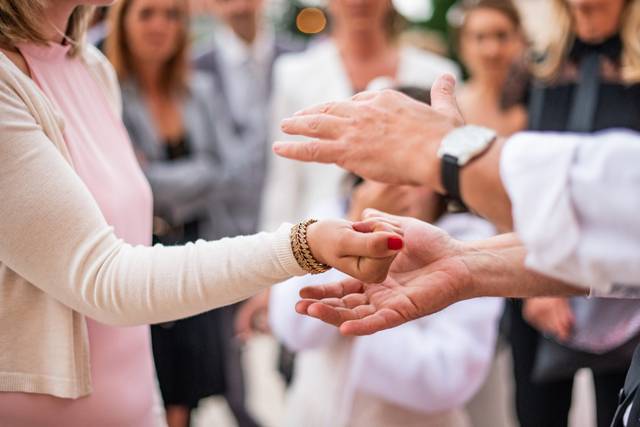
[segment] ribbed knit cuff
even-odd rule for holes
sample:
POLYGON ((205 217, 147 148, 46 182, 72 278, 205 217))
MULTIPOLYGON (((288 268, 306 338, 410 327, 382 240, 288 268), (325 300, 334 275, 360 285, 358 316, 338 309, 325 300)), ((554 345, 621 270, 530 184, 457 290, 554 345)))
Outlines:
POLYGON ((294 256, 290 239, 290 233, 293 225, 288 223, 283 223, 274 234, 274 247, 278 260, 285 271, 292 276, 301 276, 307 274, 307 272, 299 266, 294 256))

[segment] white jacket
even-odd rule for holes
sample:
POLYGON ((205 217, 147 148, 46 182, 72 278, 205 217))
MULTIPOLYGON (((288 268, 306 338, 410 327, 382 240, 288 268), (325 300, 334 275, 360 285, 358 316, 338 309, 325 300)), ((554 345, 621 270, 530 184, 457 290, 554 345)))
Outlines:
MULTIPOLYGON (((324 40, 303 53, 284 55, 275 63, 272 114, 272 140, 293 139, 280 131, 280 121, 301 109, 320 103, 345 99, 354 95, 352 87, 335 44, 329 40, 324 40)), ((341 184, 346 172, 337 166, 324 164, 298 162, 278 157, 272 154, 268 168, 266 185, 263 198, 262 229, 271 229, 284 221, 296 221, 320 203, 333 200, 340 195, 341 184)), ((429 88, 438 76, 445 73, 459 75, 458 67, 451 61, 435 54, 404 46, 400 51, 400 60, 396 80, 398 84, 429 88)))

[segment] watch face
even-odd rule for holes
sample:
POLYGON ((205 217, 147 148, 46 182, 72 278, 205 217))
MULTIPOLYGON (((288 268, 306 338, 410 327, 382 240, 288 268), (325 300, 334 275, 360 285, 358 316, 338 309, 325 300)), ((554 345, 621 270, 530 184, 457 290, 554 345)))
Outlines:
POLYGON ((456 129, 451 132, 443 139, 438 155, 441 157, 446 154, 458 158, 458 166, 464 165, 471 159, 484 151, 496 137, 496 134, 493 130, 473 125, 467 125, 456 129))

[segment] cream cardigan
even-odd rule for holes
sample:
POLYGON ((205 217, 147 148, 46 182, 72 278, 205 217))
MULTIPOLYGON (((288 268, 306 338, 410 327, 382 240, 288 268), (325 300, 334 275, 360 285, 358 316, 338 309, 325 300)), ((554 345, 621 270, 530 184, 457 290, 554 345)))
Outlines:
MULTIPOLYGON (((64 123, 61 116, 32 80, 18 69, 4 54, 0 53, 0 392, 22 392, 47 394, 64 398, 77 398, 91 393, 88 340, 84 315, 111 325, 131 325, 163 322, 191 315, 241 300, 270 285, 304 272, 296 263, 289 242, 290 225, 284 225, 276 232, 209 242, 201 241, 182 247, 134 247, 118 239, 106 222, 92 196, 74 171, 63 138, 64 123)), ((94 47, 87 47, 80 55, 106 92, 113 107, 120 113, 120 95, 114 72, 103 56, 94 47)))

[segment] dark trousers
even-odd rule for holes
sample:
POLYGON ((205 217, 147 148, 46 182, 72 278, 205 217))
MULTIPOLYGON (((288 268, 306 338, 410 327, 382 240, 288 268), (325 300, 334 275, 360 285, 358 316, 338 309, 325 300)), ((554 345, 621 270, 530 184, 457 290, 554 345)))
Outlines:
MULTIPOLYGON (((538 331, 530 326, 523 318, 521 312, 521 303, 517 301, 511 301, 506 313, 509 323, 509 339, 511 343, 516 393, 516 412, 521 427, 566 427, 568 423, 568 416, 572 401, 573 379, 541 383, 532 381, 532 376, 539 337, 538 331)), ((597 422, 598 427, 609 427, 615 413, 618 403, 618 394, 624 383, 626 372, 626 366, 619 372, 593 375, 596 396, 597 422)))

